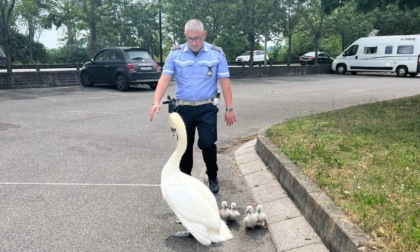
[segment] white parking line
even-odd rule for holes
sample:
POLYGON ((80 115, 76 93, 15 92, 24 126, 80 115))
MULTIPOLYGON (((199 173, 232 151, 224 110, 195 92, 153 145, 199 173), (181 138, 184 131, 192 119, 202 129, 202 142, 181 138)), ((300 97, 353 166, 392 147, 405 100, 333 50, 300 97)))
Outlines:
POLYGON ((44 183, 26 182, 0 182, 0 185, 37 185, 56 186, 112 186, 120 186, 139 187, 160 187, 160 184, 103 184, 83 183, 44 183))
POLYGON ((98 111, 90 111, 92 110, 86 111, 77 111, 73 110, 68 112, 73 113, 78 113, 83 114, 81 113, 88 114, 112 114, 112 115, 116 113, 112 112, 108 112, 98 111))

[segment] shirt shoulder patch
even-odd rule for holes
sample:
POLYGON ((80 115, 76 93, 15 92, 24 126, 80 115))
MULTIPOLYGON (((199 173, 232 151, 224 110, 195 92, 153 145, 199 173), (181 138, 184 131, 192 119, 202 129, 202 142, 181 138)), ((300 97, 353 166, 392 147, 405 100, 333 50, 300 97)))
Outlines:
POLYGON ((178 45, 173 47, 172 46, 171 51, 182 49, 181 48, 183 47, 180 45, 178 45))
POLYGON ((222 56, 225 57, 225 55, 222 49, 223 48, 218 47, 214 45, 210 45, 212 46, 210 48, 219 52, 219 54, 220 52, 222 56))
POLYGON ((222 52, 222 49, 221 48, 214 45, 211 45, 211 49, 216 50, 220 52, 222 52))

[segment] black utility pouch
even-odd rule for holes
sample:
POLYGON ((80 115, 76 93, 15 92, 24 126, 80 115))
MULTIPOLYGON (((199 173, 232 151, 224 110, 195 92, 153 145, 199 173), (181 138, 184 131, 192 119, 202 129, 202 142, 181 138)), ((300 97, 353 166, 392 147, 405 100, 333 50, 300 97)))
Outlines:
POLYGON ((163 102, 163 104, 168 104, 168 113, 171 113, 175 111, 176 109, 176 100, 175 98, 171 98, 168 94, 167 98, 168 100, 163 102))

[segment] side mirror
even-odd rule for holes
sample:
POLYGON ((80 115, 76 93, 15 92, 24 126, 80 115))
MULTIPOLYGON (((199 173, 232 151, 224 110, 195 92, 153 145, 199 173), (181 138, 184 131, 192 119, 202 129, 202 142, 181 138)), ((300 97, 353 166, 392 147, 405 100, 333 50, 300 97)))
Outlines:
POLYGON ((343 56, 348 56, 348 51, 344 51, 343 54, 343 56))

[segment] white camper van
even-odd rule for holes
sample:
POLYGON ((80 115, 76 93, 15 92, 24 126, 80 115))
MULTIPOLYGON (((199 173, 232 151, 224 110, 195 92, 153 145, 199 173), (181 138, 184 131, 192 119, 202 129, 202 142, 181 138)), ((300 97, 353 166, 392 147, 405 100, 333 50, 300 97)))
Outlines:
POLYGON ((382 36, 366 37, 358 39, 333 61, 332 66, 332 70, 340 74, 344 74, 348 72, 355 74, 358 72, 395 72, 397 76, 402 77, 406 76, 407 74, 413 77, 417 75, 420 71, 420 35, 397 35, 395 36, 382 36))

